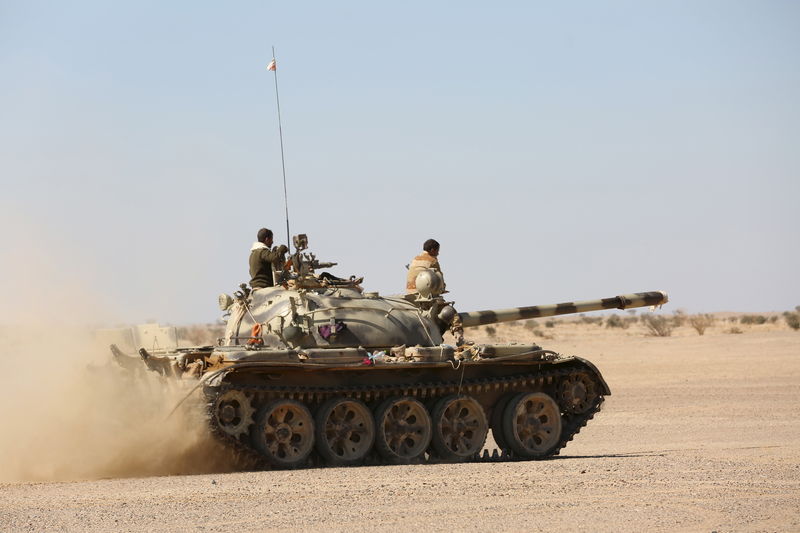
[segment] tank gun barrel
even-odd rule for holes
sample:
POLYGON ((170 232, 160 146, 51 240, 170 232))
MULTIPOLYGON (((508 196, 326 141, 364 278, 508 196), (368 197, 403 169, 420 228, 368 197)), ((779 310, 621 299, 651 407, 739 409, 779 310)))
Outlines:
POLYGON ((459 316, 464 327, 474 326, 520 320, 609 309, 625 309, 661 305, 668 302, 667 292, 662 291, 646 292, 627 294, 609 298, 536 306, 522 307, 498 310, 489 310, 460 313, 459 316))

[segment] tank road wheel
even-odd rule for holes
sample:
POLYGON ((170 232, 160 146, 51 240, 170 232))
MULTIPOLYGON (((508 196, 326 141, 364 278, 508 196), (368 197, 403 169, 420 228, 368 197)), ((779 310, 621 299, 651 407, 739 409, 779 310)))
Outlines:
POLYGON ((450 461, 457 461, 464 460, 480 452, 484 445, 488 431, 487 419, 481 406, 474 398, 463 395, 451 395, 439 400, 435 405, 432 416, 434 427, 432 441, 434 449, 440 458, 450 461))
POLYGON ((317 412, 315 417, 316 449, 329 464, 340 465, 353 465, 361 461, 371 449, 375 438, 375 425, 371 412, 363 402, 348 398, 333 398, 322 405, 317 412))
POLYGON ((560 411, 558 405, 549 395, 539 392, 533 393, 521 393, 509 401, 503 413, 503 431, 506 442, 517 455, 524 458, 542 458, 552 453, 559 443, 562 425, 560 411))
POLYGON ((490 427, 492 431, 492 435, 497 445, 501 450, 505 450, 509 449, 503 433, 503 416, 504 410, 509 401, 516 395, 514 394, 506 394, 499 399, 492 408, 489 419, 490 427))
POLYGON ((250 399, 244 391, 233 389, 225 392, 217 397, 214 404, 213 414, 215 421, 219 428, 227 434, 236 438, 249 431, 250 427, 254 422, 253 418, 254 410, 250 399))
POLYGON ((376 428, 375 445, 379 452, 387 461, 397 464, 407 464, 419 457, 425 452, 430 443, 432 430, 431 419, 424 405, 416 399, 409 397, 397 397, 387 399, 378 406, 375 412, 375 424, 376 428))
POLYGON ((260 409, 256 417, 256 425, 253 435, 253 444, 273 466, 289 468, 301 466, 307 459, 314 445, 314 425, 312 417, 307 407, 298 401, 282 399, 267 404, 260 409))
POLYGON ((581 414, 587 411, 595 405, 598 397, 595 381, 585 372, 569 374, 559 386, 559 395, 561 404, 565 411, 576 414, 581 414))

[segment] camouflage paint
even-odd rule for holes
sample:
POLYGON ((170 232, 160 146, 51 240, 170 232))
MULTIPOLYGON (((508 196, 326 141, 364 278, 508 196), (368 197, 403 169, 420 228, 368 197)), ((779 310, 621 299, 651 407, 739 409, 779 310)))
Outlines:
POLYGON ((661 305, 668 302, 667 292, 659 291, 650 291, 623 295, 607 298, 538 306, 521 307, 499 310, 490 310, 461 313, 459 315, 465 327, 528 319, 609 309, 625 309, 661 305))

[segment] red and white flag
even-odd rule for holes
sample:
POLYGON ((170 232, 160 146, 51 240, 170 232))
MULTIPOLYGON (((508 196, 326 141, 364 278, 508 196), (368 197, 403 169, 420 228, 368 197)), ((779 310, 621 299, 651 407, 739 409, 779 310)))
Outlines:
POLYGON ((276 71, 276 59, 275 61, 274 57, 267 67, 267 70, 272 71, 276 71))

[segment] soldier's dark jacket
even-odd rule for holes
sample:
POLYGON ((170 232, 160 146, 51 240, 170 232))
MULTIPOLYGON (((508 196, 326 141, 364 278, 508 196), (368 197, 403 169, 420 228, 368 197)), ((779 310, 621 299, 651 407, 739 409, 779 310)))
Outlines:
POLYGON ((280 256, 277 251, 271 250, 262 243, 258 242, 252 246, 249 261, 249 270, 251 277, 250 284, 252 288, 261 288, 274 286, 273 272, 272 265, 278 260, 280 256))

